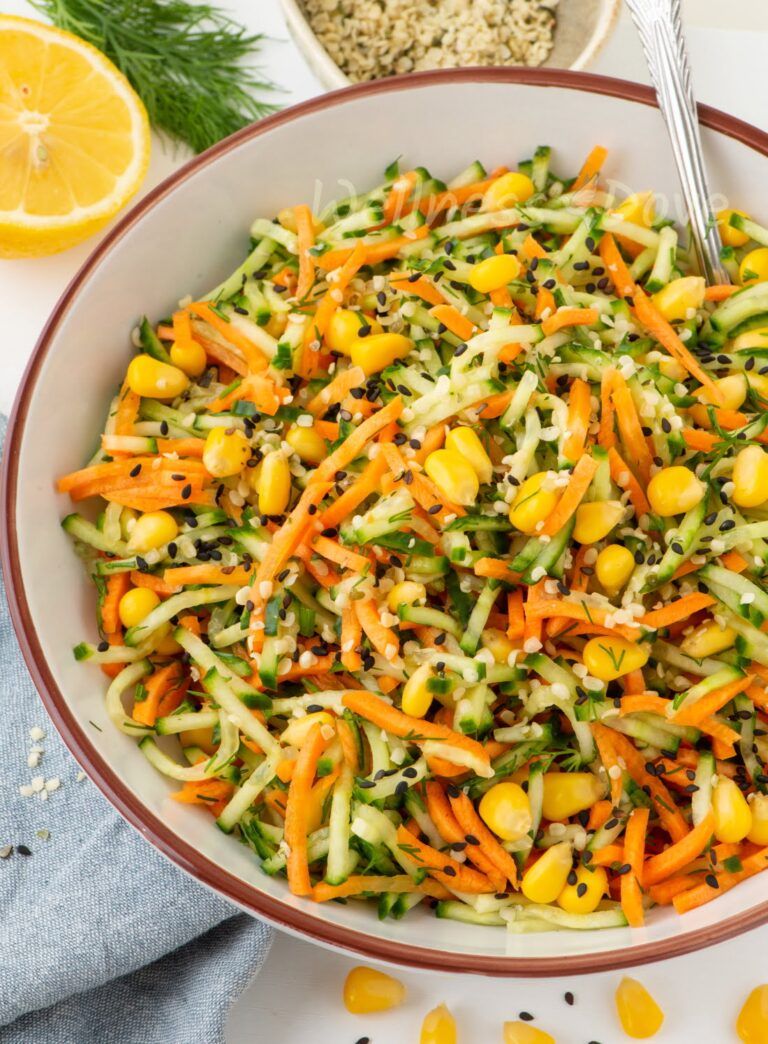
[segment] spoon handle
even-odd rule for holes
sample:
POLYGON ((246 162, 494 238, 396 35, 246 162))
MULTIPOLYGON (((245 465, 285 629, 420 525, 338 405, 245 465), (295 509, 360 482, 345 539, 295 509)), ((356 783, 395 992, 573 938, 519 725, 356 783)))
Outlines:
POLYGON ((692 242, 700 270, 709 283, 730 283, 730 278, 720 259, 721 241, 710 203, 710 194, 703 156, 696 105, 692 88, 690 68, 682 27, 681 0, 626 0, 641 40, 661 111, 667 127, 689 217, 692 242))

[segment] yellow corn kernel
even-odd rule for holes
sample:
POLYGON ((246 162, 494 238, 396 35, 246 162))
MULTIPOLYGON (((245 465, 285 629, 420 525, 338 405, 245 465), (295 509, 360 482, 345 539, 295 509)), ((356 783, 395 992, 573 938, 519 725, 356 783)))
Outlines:
POLYGON ((717 840, 723 843, 736 843, 742 841, 749 833, 752 827, 752 813, 748 802, 735 782, 727 777, 723 776, 718 778, 712 794, 712 806, 715 818, 714 832, 717 840))
POLYGON ((507 780, 493 786, 483 796, 479 805, 479 814, 490 830, 505 841, 517 841, 526 835, 531 828, 531 811, 528 796, 519 784, 507 780))
POLYGON ((156 592, 147 588, 137 587, 129 590, 121 598, 118 607, 119 617, 124 627, 128 628, 136 626, 160 603, 160 599, 156 592))
POLYGON ((521 883, 521 891, 531 902, 545 904, 554 902, 567 884, 567 879, 572 867, 572 854, 570 842, 563 841, 547 849, 541 857, 524 873, 521 883))
POLYGON ((213 727, 184 730, 179 734, 179 738, 182 748, 194 747, 198 747, 206 753, 211 755, 215 753, 218 745, 214 743, 213 736, 213 727))
POLYGON ((155 652, 162 656, 172 656, 176 655, 182 651, 182 647, 173 636, 172 631, 172 625, 167 623, 158 628, 162 635, 155 646, 155 652))
POLYGON ((706 285, 703 277, 693 276, 686 276, 673 280, 651 297, 655 306, 668 321, 683 320, 693 317, 696 310, 702 307, 706 285))
POLYGON ((606 537, 625 515, 625 507, 618 501, 596 501, 583 503, 577 508, 573 536, 576 541, 582 544, 591 544, 599 541, 606 537))
POLYGON ((750 842, 763 847, 768 845, 768 795, 757 794, 750 795, 749 802, 752 818, 752 824, 747 837, 750 842))
POLYGON ((174 540, 178 534, 178 526, 175 519, 169 512, 161 510, 142 514, 135 522, 130 532, 128 543, 129 549, 134 552, 143 553, 160 547, 174 540))
POLYGON ((431 705, 433 697, 427 686, 427 682, 432 675, 430 664, 422 664, 413 673, 406 682, 403 688, 401 700, 401 708, 404 713, 414 717, 421 718, 425 716, 431 705))
POLYGON ((575 872, 575 882, 567 884, 556 900, 558 905, 568 913, 587 914, 594 912, 597 908, 608 887, 607 873, 603 867, 590 868, 580 865, 575 872))
POLYGON ((519 277, 521 265, 517 257, 511 254, 501 254, 486 258, 474 264, 469 275, 469 284, 480 293, 488 293, 501 288, 519 277))
POLYGON ((157 360, 146 354, 141 354, 134 357, 129 364, 126 375, 126 381, 130 389, 140 397, 159 399, 173 399, 182 394, 189 385, 189 380, 185 373, 177 367, 157 360))
POLYGON ((615 1001, 619 1020, 626 1035, 634 1039, 646 1039, 655 1035, 661 1027, 664 1020, 664 1014, 654 999, 642 984, 634 979, 624 976, 616 990, 615 1001))
POLYGON ((618 637, 595 637, 587 642, 582 651, 583 661, 589 672, 593 677, 606 682, 616 679, 644 666, 648 661, 650 650, 649 646, 633 643, 618 637))
POLYGON ((476 472, 481 483, 490 483, 493 473, 493 466, 489 456, 479 437, 474 430, 468 427, 457 427, 450 430, 446 438, 445 445, 446 449, 456 452, 467 460, 476 472))
POLYGON ((739 268, 739 275, 741 283, 745 285, 768 281, 768 247, 760 247, 747 254, 743 259, 739 268))
POLYGON ((424 466, 427 474, 447 499, 453 503, 468 506, 476 501, 479 491, 479 479, 476 471, 463 455, 447 449, 441 449, 433 452, 427 457, 424 466))
POLYGON ((413 341, 404 335, 396 333, 372 333, 365 337, 357 337, 350 345, 349 353, 353 365, 361 367, 367 376, 377 373, 408 354, 413 349, 413 341))
POLYGON ((544 488, 549 478, 549 472, 542 471, 529 476, 520 486, 509 511, 510 522, 520 531, 527 534, 531 534, 535 532, 539 523, 544 521, 553 511, 559 500, 560 494, 550 489, 544 488))
POLYGON ((317 465, 321 463, 328 454, 328 448, 325 440, 314 427, 304 427, 292 424, 285 436, 285 440, 292 448, 303 462, 317 465))
POLYGON ((677 360, 670 356, 663 356, 657 363, 662 374, 672 380, 679 382, 683 382, 688 378, 688 374, 686 370, 677 360))
POLYGON ((509 172, 497 178, 487 189, 483 198, 483 210, 500 210, 525 201, 535 193, 535 186, 528 176, 519 172, 509 172))
MULTIPOLYGON (((746 375, 749 387, 759 396, 763 399, 768 401, 768 375, 757 373, 753 371, 749 371, 746 375)), ((768 347, 768 337, 763 343, 762 347, 768 347)))
MULTIPOLYGON (((755 328, 738 335, 731 343, 730 347, 732 351, 737 352, 752 348, 768 348, 768 327, 764 326, 763 327, 755 328)), ((749 377, 755 375, 751 371, 749 377)))
POLYGON ((361 326, 371 325, 371 334, 378 334, 382 332, 382 327, 377 321, 368 319, 362 312, 348 309, 337 309, 333 314, 329 322, 324 341, 331 350, 345 354, 349 354, 352 344, 358 339, 361 326))
POLYGON ((503 1026, 504 1044, 556 1044, 555 1038, 541 1029, 523 1021, 505 1022, 503 1026))
POLYGON ((635 560, 629 549, 622 545, 616 544, 611 544, 602 549, 598 554, 595 564, 595 571, 598 582, 609 593, 616 593, 624 587, 635 568, 635 560))
POLYGON ((259 470, 257 485, 257 491, 259 510, 261 514, 269 516, 281 515, 286 509, 289 502, 291 490, 291 475, 288 463, 282 452, 276 451, 270 453, 262 460, 259 470))
POLYGON ((706 488, 693 472, 683 465, 675 465, 660 470, 650 480, 647 491, 648 499, 653 512, 663 518, 685 513, 699 503, 705 495, 706 488))
POLYGON ((440 1004, 426 1015, 422 1023, 419 1044, 456 1044, 457 1038, 457 1029, 455 1020, 445 1004, 440 1004))
POLYGON ((365 966, 357 966, 350 971, 345 981, 343 994, 345 1007, 351 1014, 367 1014, 391 1009, 398 1006, 405 1000, 406 988, 400 981, 385 973, 365 966))
POLYGON ((333 715, 326 711, 315 711, 298 718, 291 718, 286 728, 281 735, 281 742, 285 745, 293 746, 300 749, 312 728, 317 724, 334 727, 335 721, 333 715))
POLYGON ((565 820, 581 811, 591 808, 596 802, 604 796, 605 788, 594 774, 587 772, 548 772, 543 775, 543 796, 542 811, 546 819, 557 822, 565 820))
POLYGON ((739 410, 747 397, 748 387, 747 376, 742 373, 736 373, 714 381, 713 386, 719 390, 719 395, 716 399, 708 388, 700 388, 695 397, 706 403, 730 410, 739 410))
POLYGON ((197 341, 191 339, 186 341, 176 342, 171 346, 169 354, 172 363, 190 377, 199 377, 207 367, 207 356, 205 350, 197 341))
POLYGON ((278 312, 270 316, 264 328, 272 337, 279 339, 286 330, 288 319, 287 313, 278 312))
POLYGON ((744 211, 729 208, 719 211, 716 216, 718 228, 721 240, 724 246, 738 247, 744 246, 749 240, 749 236, 729 223, 731 216, 735 214, 745 218, 749 217, 744 211))
POLYGON ((424 584, 413 581, 404 581, 394 585, 387 595, 387 603, 388 607, 392 613, 396 613, 399 606, 403 604, 410 605, 426 601, 426 588, 424 584))
POLYGON ((251 449, 247 439, 239 429, 226 429, 222 427, 214 427, 208 433, 203 451, 203 463, 208 472, 214 477, 219 478, 227 477, 238 474, 245 466, 251 455, 251 449))
POLYGON ((495 662, 501 665, 507 665, 510 654, 520 648, 502 631, 494 628, 485 628, 481 639, 483 647, 489 650, 493 656, 495 662))
POLYGON ((632 194, 624 199, 612 212, 622 217, 625 221, 645 227, 650 228, 655 220, 654 203, 654 194, 651 190, 632 194))
POLYGON ((742 448, 737 455, 734 462, 732 477, 734 484, 732 499, 736 505, 747 508, 756 507, 765 503, 768 498, 768 455, 762 447, 757 445, 753 445, 742 448))
POLYGON ((743 1044, 764 1044, 768 1039, 768 984, 764 984, 757 987, 752 991, 742 1007, 736 1022, 736 1028, 739 1039, 743 1044))
POLYGON ((723 651, 732 647, 737 637, 736 631, 729 627, 722 627, 714 620, 709 620, 702 623, 683 639, 680 646, 683 653, 695 659, 703 659, 710 656, 714 656, 723 651))

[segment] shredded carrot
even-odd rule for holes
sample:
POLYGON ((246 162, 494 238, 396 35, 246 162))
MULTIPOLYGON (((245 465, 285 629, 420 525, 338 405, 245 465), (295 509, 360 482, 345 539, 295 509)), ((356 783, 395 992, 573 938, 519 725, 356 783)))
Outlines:
POLYGON ((315 266, 313 257, 310 251, 314 244, 314 221, 312 213, 309 207, 302 204, 293 208, 296 223, 299 263, 299 277, 295 292, 298 299, 302 300, 308 295, 312 288, 314 281, 315 266))
POLYGON ((586 382, 576 377, 571 384, 569 395, 567 428, 568 435, 563 444, 563 453, 567 460, 575 463, 579 460, 585 451, 586 439, 590 421, 591 399, 590 387, 586 382))
POLYGON ((621 905, 630 927, 641 927, 644 922, 644 915, 642 899, 643 869, 646 836, 650 811, 644 807, 635 807, 630 814, 625 831, 624 850, 624 859, 631 869, 621 877, 621 905))
POLYGON ((130 588, 131 582, 129 573, 118 573, 106 578, 106 590, 99 609, 102 629, 106 634, 113 634, 121 630, 121 623, 119 615, 119 604, 123 596, 130 588))
POLYGON ((650 505, 642 488, 634 475, 612 444, 608 449, 610 471, 613 481, 623 490, 629 493, 629 497, 638 519, 650 513, 650 505))
POLYGON ((448 304, 439 304, 430 309, 430 314, 451 332, 464 341, 469 340, 476 331, 475 325, 452 305, 448 304))
POLYGON ((228 342, 241 353, 250 371, 257 371, 265 369, 269 363, 266 357, 256 344, 234 327, 232 323, 223 319, 213 310, 208 302, 192 302, 187 306, 190 311, 209 324, 224 340, 228 342))
POLYGON ((457 796, 449 796, 450 804, 455 816, 463 831, 465 836, 470 835, 478 839, 481 851, 493 864, 509 882, 513 889, 518 886, 518 875, 517 866, 514 859, 501 845, 497 839, 487 827, 476 811, 472 802, 468 796, 460 791, 457 796))
POLYGON ((287 872, 289 888, 294 895, 310 895, 312 891, 308 865, 307 842, 310 796, 318 761, 326 745, 322 725, 318 723, 312 726, 300 749, 289 787, 286 805, 284 838, 289 849, 287 860, 287 872))
POLYGON ((399 652, 399 640, 396 634, 392 630, 381 623, 374 599, 367 600, 358 600, 354 604, 356 614, 362 628, 377 652, 387 660, 392 660, 399 652))
POLYGON ((640 623, 647 628, 657 630, 686 619, 695 613, 709 607, 715 603, 715 599, 711 596, 703 593, 697 592, 684 596, 658 609, 647 612, 640 619, 640 623))
POLYGON ((135 703, 132 713, 134 720, 148 726, 154 726, 157 719, 160 701, 171 690, 178 687, 183 674, 183 670, 179 661, 173 661, 166 666, 161 667, 144 681, 145 698, 135 703))
POLYGON ((716 302, 720 302, 730 297, 740 289, 737 285, 729 284, 709 285, 705 290, 704 298, 708 301, 716 302))
POLYGON ((414 280, 407 278, 390 278, 390 285, 394 289, 419 298, 432 305, 440 305, 445 303, 446 299, 433 282, 422 276, 414 280))
POLYGON ((403 826, 397 828, 397 839, 399 848, 414 862, 446 887, 474 894, 481 894, 493 892, 493 885, 486 876, 466 865, 458 862, 422 841, 403 826))
POLYGON ((643 881, 644 885, 654 885, 677 873, 699 856, 709 843, 713 833, 715 824, 714 812, 709 811, 703 820, 684 837, 661 853, 648 859, 645 864, 643 881))
POLYGON ((366 377, 364 370, 360 367, 353 366, 341 372, 314 396, 307 405, 307 410, 315 416, 320 416, 324 413, 333 405, 341 401, 348 393, 352 389, 365 383, 366 377))
MULTIPOLYGON (((455 815, 444 789, 443 785, 433 780, 426 783, 425 792, 427 811, 442 839, 448 844, 466 844, 465 838, 467 831, 463 829, 455 815)), ((467 845, 465 850, 467 857, 492 883, 494 888, 503 892, 506 887, 506 878, 485 853, 479 845, 467 845)))
POLYGON ((610 375, 610 388, 621 440, 630 458, 634 463, 645 485, 650 481, 653 458, 643 431, 634 400, 626 381, 618 370, 608 371, 610 375))
POLYGON ((711 715, 715 714, 734 698, 749 688, 754 676, 746 675, 710 692, 694 702, 684 701, 674 715, 672 720, 679 724, 694 726, 703 724, 711 715))
POLYGON ((593 722, 591 727, 600 758, 605 769, 610 786, 612 805, 617 806, 620 802, 623 790, 623 774, 618 761, 618 757, 613 742, 613 731, 598 722, 593 722))
POLYGON ((162 598, 166 598, 178 593, 182 589, 178 585, 170 583, 163 579, 152 574, 135 570, 123 575, 130 575, 130 581, 134 587, 143 587, 154 591, 162 598))
POLYGON ((590 455, 582 455, 578 461, 570 477, 569 482, 554 509, 546 519, 540 533, 545 536, 553 536, 568 522, 577 509, 587 492, 599 465, 597 461, 590 455))
POLYGON ((606 233, 601 238, 598 249, 601 258, 619 296, 625 298, 632 298, 636 292, 637 287, 624 261, 614 238, 610 233, 606 233))
POLYGON ((133 434, 134 426, 138 416, 141 399, 139 395, 132 391, 128 385, 124 383, 119 394, 118 405, 114 420, 114 434, 120 436, 133 434))
POLYGON ((622 757, 630 775, 635 782, 649 792, 661 824, 674 841, 679 841, 689 832, 689 828, 670 793, 660 780, 648 772, 645 766, 645 757, 637 749, 628 738, 617 732, 611 738, 618 757, 622 757))
POLYGON ((598 145, 591 150, 577 176, 570 187, 570 192, 575 192, 587 186, 591 181, 596 180, 607 157, 608 153, 605 147, 598 145))
MULTIPOLYGON (((359 240, 353 249, 342 252, 346 255, 340 262, 336 277, 318 304, 315 312, 309 324, 305 335, 301 365, 302 372, 306 375, 312 375, 319 367, 319 351, 313 351, 314 343, 322 341, 332 317, 338 308, 344 292, 351 280, 361 267, 370 261, 369 249, 359 240)), ((319 266, 325 268, 323 261, 328 259, 329 253, 321 256, 316 260, 319 266)), ((338 267, 332 264, 326 271, 338 267)))
POLYGON ((336 885, 330 885, 325 882, 318 882, 312 890, 312 897, 317 903, 367 894, 375 895, 386 892, 399 894, 421 892, 437 899, 449 898, 450 893, 429 879, 418 883, 408 875, 377 876, 373 875, 352 875, 343 883, 336 885))
POLYGON ((598 321, 600 314, 596 308, 583 308, 563 306, 542 321, 542 330, 546 337, 566 327, 581 325, 592 325, 598 321))
POLYGON ((740 871, 731 873, 727 872, 716 873, 717 887, 713 887, 706 883, 700 884, 693 888, 680 893, 673 898, 673 903, 677 912, 682 914, 703 905, 730 890, 742 881, 760 872, 768 867, 768 846, 742 859, 742 867, 740 871))
POLYGON ((408 202, 417 183, 419 175, 416 171, 408 171, 395 179, 385 200, 383 211, 383 225, 392 224, 409 212, 408 202))

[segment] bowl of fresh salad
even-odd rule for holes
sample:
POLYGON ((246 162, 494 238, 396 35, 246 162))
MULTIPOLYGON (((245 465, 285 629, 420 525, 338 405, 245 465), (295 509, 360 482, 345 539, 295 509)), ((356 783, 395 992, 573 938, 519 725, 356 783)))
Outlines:
POLYGON ((26 375, 8 435, 4 474, 3 549, 12 615, 25 656, 49 714, 86 771, 123 815, 173 861, 245 909, 320 942, 400 964, 502 975, 576 973, 671 957, 768 920, 762 871, 768 864, 768 588, 768 233, 761 196, 768 137, 712 109, 701 112, 730 283, 710 286, 697 272, 675 204, 677 186, 659 115, 647 88, 598 77, 554 71, 463 70, 359 86, 294 108, 228 139, 162 183, 117 226, 82 269, 51 317, 26 375))

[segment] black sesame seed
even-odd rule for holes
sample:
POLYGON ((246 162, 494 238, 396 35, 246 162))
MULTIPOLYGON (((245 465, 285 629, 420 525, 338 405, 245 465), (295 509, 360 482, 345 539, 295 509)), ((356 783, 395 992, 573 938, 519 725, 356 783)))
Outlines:
POLYGON ((587 884, 583 882, 578 885, 576 891, 579 898, 583 897, 587 891, 587 884))
POLYGON ((672 427, 670 421, 666 418, 662 418, 661 425, 663 432, 667 434, 671 433, 672 427))
POLYGON ((399 796, 407 792, 409 788, 407 780, 402 780, 397 783, 395 790, 395 794, 399 796))
POLYGON ((375 785, 374 781, 370 780, 358 780, 358 786, 363 789, 369 789, 374 787, 375 785))
POLYGON ((714 889, 719 889, 720 885, 715 875, 713 874, 708 874, 705 878, 705 883, 710 887, 714 889))
POLYGON ((415 778, 418 774, 417 769, 411 767, 407 767, 409 768, 404 769, 402 773, 403 776, 409 778, 415 778))
POLYGON ((452 877, 456 876, 456 869, 449 865, 444 867, 442 872, 448 876, 452 877))
POLYGON ((97 652, 106 652, 110 647, 108 642, 103 640, 98 643, 97 648, 97 652))
POLYGON ((465 835, 465 840, 467 844, 475 846, 480 844, 479 839, 475 835, 471 834, 465 835))
POLYGON ((134 477, 138 476, 142 468, 142 464, 137 464, 129 473, 130 477, 134 477))
POLYGON ((571 991, 567 991, 564 995, 564 1000, 569 1006, 573 1006, 575 1002, 575 998, 573 993, 571 991))
POLYGON ((17 853, 23 856, 31 856, 32 852, 27 845, 20 844, 16 846, 17 853))
POLYGON ((182 499, 190 499, 192 492, 192 486, 188 483, 183 487, 181 491, 181 495, 182 499))
POLYGON ((530 1013, 526 1011, 519 1012, 519 1020, 526 1022, 530 1022, 534 1020, 534 1016, 530 1013))

